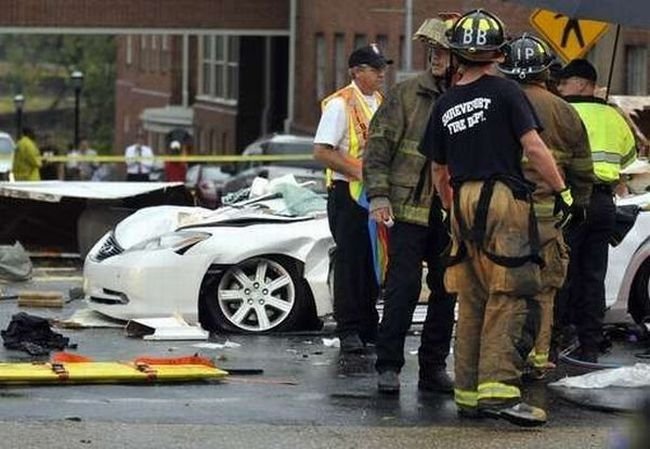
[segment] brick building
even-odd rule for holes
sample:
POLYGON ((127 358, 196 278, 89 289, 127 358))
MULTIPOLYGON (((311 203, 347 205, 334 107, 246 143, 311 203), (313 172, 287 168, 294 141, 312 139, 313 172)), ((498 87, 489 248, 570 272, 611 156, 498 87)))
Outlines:
MULTIPOLYGON (((257 137, 270 132, 286 130, 298 133, 312 133, 318 120, 320 98, 347 82, 347 56, 353 48, 375 41, 396 61, 388 75, 388 85, 410 68, 412 72, 424 68, 425 55, 418 42, 411 43, 406 28, 405 6, 412 4, 411 33, 426 18, 440 11, 463 11, 482 6, 504 19, 510 35, 532 30, 528 20, 532 10, 507 0, 323 0, 116 0, 109 2, 97 0, 1 0, 0 29, 6 32, 113 33, 118 39, 115 131, 114 148, 117 153, 132 141, 138 126, 147 130, 149 142, 162 153, 165 133, 176 128, 185 129, 194 136, 195 152, 210 154, 237 153, 257 137), (411 58, 406 54, 412 46, 411 58)), ((624 29, 618 44, 612 87, 613 94, 647 95, 650 88, 648 51, 650 31, 624 29)), ((588 55, 596 63, 604 85, 611 60, 614 34, 611 29, 588 55)))

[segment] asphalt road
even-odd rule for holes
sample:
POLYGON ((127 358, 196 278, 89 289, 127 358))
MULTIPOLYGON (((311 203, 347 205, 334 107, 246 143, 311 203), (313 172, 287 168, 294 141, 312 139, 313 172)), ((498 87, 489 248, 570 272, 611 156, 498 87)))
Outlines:
MULTIPOLYGON (((336 348, 325 347, 322 338, 329 335, 253 336, 215 336, 216 340, 237 342, 241 347, 209 350, 194 347, 195 342, 150 342, 126 337, 122 329, 58 330, 79 345, 76 352, 102 360, 128 360, 141 355, 180 356, 197 352, 215 359, 222 368, 257 368, 265 370, 262 375, 233 376, 222 382, 164 385, 80 385, 76 386, 0 387, 0 447, 41 448, 107 447, 170 448, 218 447, 225 448, 399 448, 403 447, 460 448, 605 448, 628 421, 624 416, 578 408, 558 398, 541 383, 525 390, 530 402, 546 407, 550 415, 549 425, 540 430, 522 430, 506 423, 491 420, 469 421, 458 419, 451 396, 419 393, 416 388, 418 335, 409 336, 406 345, 407 362, 402 375, 402 393, 394 398, 376 394, 372 354, 341 359, 336 348)), ((0 285, 6 294, 23 289, 59 290, 65 293, 81 284, 79 270, 39 269, 30 283, 0 285)), ((20 310, 40 316, 65 318, 84 305, 82 301, 72 301, 62 309, 19 309, 15 300, 2 300, 0 304, 0 328, 5 329, 12 315, 20 310)), ((27 354, 0 349, 0 361, 31 360, 27 354)))

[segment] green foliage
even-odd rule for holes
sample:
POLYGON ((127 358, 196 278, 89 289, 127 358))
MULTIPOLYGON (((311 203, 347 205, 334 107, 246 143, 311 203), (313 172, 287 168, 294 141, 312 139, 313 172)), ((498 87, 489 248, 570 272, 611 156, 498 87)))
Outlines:
MULTIPOLYGON (((113 36, 59 35, 0 35, 0 57, 6 61, 8 68, 0 78, 8 89, 11 96, 20 92, 27 98, 26 113, 29 112, 30 99, 39 98, 52 99, 47 109, 56 114, 59 109, 74 107, 74 91, 70 83, 69 75, 75 70, 79 70, 85 75, 81 95, 80 132, 88 136, 95 148, 106 151, 111 148, 113 133, 115 70, 115 41, 113 36)), ((71 126, 65 129, 67 139, 72 140, 73 130, 71 126)), ((33 101, 33 104, 42 104, 42 101, 33 101)))

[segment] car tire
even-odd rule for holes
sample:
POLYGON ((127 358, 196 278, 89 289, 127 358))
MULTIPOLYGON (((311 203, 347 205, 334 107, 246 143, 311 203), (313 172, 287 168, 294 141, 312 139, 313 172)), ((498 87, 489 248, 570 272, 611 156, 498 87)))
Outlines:
POLYGON ((311 299, 304 281, 300 275, 295 261, 283 258, 256 257, 226 268, 215 282, 216 288, 211 289, 203 298, 203 310, 209 323, 208 328, 230 332, 257 334, 298 330, 307 315, 311 315, 310 303, 311 299))
POLYGON ((630 314, 636 323, 642 325, 650 319, 650 259, 646 259, 637 272, 632 285, 628 307, 630 314))

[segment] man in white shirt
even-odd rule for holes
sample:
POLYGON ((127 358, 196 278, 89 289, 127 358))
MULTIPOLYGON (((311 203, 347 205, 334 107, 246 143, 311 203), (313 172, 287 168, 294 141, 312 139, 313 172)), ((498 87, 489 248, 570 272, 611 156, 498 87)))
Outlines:
MULTIPOLYGON (((66 163, 66 179, 71 180, 79 180, 86 181, 93 180, 93 176, 95 172, 99 167, 99 163, 92 161, 79 161, 73 159, 66 163)), ((90 148, 89 142, 86 137, 81 137, 79 141, 79 148, 68 151, 68 156, 83 156, 94 157, 98 155, 95 149, 90 148)))
POLYGON ((351 82, 322 101, 322 114, 314 141, 314 158, 327 166, 329 179, 328 214, 330 229, 337 245, 334 272, 334 315, 343 353, 362 353, 365 344, 375 344, 378 321, 376 306, 378 290, 368 229, 368 211, 358 203, 362 185, 362 157, 367 137, 369 122, 381 102, 382 95, 378 92, 383 83, 386 66, 393 62, 384 58, 376 43, 354 50, 348 60, 351 82))
POLYGON ((127 181, 149 181, 149 176, 153 166, 153 150, 148 146, 144 144, 144 132, 140 130, 136 135, 136 143, 127 147, 125 153, 127 172, 127 181), (137 158, 150 158, 148 159, 135 159, 137 158))

